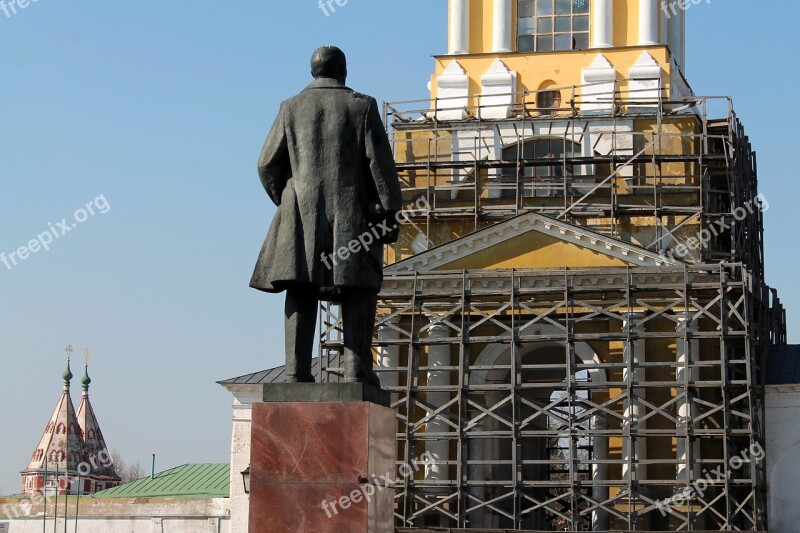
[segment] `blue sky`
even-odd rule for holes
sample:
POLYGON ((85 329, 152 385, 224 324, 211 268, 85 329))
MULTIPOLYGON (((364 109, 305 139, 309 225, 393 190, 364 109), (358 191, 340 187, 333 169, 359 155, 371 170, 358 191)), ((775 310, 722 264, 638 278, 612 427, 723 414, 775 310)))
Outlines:
MULTIPOLYGON (((336 43, 349 54, 350 86, 384 100, 423 99, 433 62, 430 56, 446 50, 446 2, 442 0, 351 0, 326 17, 315 0, 212 2, 208 0, 112 2, 97 0, 40 0, 9 18, 0 12, 0 251, 9 253, 92 202, 95 213, 51 245, 9 271, 0 263, 0 403, 3 407, 0 462, 0 494, 19 491, 19 477, 59 396, 66 344, 76 346, 75 375, 80 376, 80 351, 91 348, 92 399, 110 447, 129 460, 148 464, 151 453, 158 455, 158 470, 188 462, 226 462, 229 454, 231 397, 214 381, 282 364, 282 298, 265 296, 247 287, 256 256, 274 211, 258 181, 254 166, 279 102, 307 85, 309 55, 319 44, 336 43)), ((796 2, 783 2, 780 10, 758 10, 756 3, 743 0, 716 0, 688 9, 688 78, 698 94, 731 95, 759 154, 761 189, 770 202, 766 234, 768 281, 779 290, 789 313, 791 341, 800 319, 800 285, 793 280, 798 258, 795 213, 800 190, 791 161, 798 111, 791 94, 800 79, 783 57, 800 10, 796 2)), ((74 401, 81 397, 76 379, 74 401)))

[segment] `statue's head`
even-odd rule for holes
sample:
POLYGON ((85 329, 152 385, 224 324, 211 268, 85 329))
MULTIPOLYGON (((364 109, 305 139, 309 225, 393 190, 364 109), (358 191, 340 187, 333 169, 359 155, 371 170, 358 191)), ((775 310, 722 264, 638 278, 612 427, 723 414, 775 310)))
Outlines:
POLYGON ((312 75, 315 79, 324 78, 332 78, 337 80, 344 84, 346 80, 347 74, 346 56, 338 47, 327 45, 317 49, 314 53, 311 60, 311 69, 312 75))

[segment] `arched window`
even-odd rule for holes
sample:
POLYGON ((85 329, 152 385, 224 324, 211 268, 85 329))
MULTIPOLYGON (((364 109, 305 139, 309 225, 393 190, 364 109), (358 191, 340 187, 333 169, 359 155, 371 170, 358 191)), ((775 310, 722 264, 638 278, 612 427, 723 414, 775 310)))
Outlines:
POLYGON ((64 434, 67 432, 66 425, 63 423, 59 423, 56 427, 56 434, 64 434))
POLYGON ((544 115, 549 115, 556 114, 561 108, 562 100, 561 91, 553 89, 554 90, 543 90, 537 93, 537 107, 539 112, 544 115))
POLYGON ((589 48, 589 28, 590 24, 589 15, 589 0, 518 0, 518 52, 541 52, 571 50, 585 50, 589 48))

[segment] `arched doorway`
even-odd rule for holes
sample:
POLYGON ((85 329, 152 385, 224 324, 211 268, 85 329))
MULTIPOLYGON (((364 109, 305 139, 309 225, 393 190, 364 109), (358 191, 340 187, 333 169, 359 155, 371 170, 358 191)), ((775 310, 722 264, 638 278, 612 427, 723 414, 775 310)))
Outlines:
POLYGON ((565 360, 565 345, 557 342, 526 344, 518 348, 520 385, 516 400, 511 402, 500 386, 511 383, 510 366, 512 350, 508 344, 490 344, 485 347, 474 362, 475 367, 498 369, 474 371, 469 384, 488 388, 485 394, 486 408, 494 408, 495 416, 484 419, 483 424, 488 434, 498 433, 498 437, 471 441, 468 453, 473 462, 468 475, 474 482, 470 491, 475 501, 494 501, 493 506, 480 508, 470 516, 470 527, 517 528, 554 531, 563 529, 568 522, 600 532, 608 527, 607 513, 598 509, 588 514, 586 506, 578 508, 574 502, 587 500, 570 494, 577 476, 587 488, 584 496, 600 503, 608 501, 608 488, 600 483, 608 478, 607 465, 596 462, 608 460, 608 436, 594 434, 597 430, 605 429, 605 416, 588 411, 586 401, 591 399, 591 386, 606 382, 605 370, 599 369, 600 359, 587 343, 576 343, 572 349, 578 361, 591 367, 573 371, 569 377, 565 360), (503 497, 504 484, 511 482, 521 487, 516 498, 503 497), (501 435, 509 422, 514 426, 514 439, 501 435), (518 524, 508 517, 521 514, 524 518, 518 524), (499 386, 496 392, 491 390, 494 385, 499 386), (486 481, 482 487, 478 480, 486 481))

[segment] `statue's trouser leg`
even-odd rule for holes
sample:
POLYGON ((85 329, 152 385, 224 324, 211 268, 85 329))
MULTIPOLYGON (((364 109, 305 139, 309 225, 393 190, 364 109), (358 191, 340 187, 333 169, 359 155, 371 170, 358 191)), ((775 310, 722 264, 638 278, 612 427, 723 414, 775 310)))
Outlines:
POLYGON ((344 372, 346 381, 351 381, 365 382, 379 387, 381 383, 373 371, 372 340, 376 315, 377 299, 377 292, 371 291, 353 290, 345 294, 342 303, 344 354, 344 372))
POLYGON ((318 311, 318 300, 316 296, 306 291, 294 289, 287 290, 285 306, 285 341, 286 363, 285 369, 287 382, 313 382, 314 378, 311 369, 313 345, 315 337, 316 320, 318 311))

